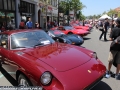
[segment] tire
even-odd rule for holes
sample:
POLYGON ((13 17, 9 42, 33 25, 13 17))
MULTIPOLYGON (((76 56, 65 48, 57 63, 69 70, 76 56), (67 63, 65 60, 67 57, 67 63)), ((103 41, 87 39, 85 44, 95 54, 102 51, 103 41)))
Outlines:
POLYGON ((21 74, 18 76, 18 86, 28 86, 26 87, 31 86, 33 86, 29 79, 28 78, 27 79, 25 75, 21 74))
POLYGON ((67 33, 70 34, 74 34, 71 32, 67 33))

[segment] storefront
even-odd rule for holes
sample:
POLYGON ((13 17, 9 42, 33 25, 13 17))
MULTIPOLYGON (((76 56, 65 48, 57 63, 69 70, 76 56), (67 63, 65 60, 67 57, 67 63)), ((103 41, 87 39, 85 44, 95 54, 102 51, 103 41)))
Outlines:
POLYGON ((17 27, 18 29, 19 27, 19 23, 20 25, 21 20, 24 20, 25 24, 27 22, 29 17, 30 17, 34 25, 37 20, 37 4, 38 0, 15 0, 16 2, 16 15, 17 23, 16 21, 17 27))
POLYGON ((21 0, 20 1, 19 8, 19 12, 21 16, 21 19, 25 21, 26 22, 27 22, 29 17, 32 18, 33 18, 33 17, 35 13, 35 4, 31 3, 21 0))
POLYGON ((15 10, 16 12, 15 7, 15 1, 17 0, 0 0, 0 30, 2 27, 4 22, 6 25, 6 27, 12 26, 14 29, 16 27, 15 22, 16 22, 15 15, 16 17, 15 10))

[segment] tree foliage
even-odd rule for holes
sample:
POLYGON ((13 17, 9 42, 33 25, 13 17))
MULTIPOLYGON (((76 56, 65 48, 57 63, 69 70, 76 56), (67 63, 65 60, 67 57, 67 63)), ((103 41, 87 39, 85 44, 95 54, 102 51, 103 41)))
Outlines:
POLYGON ((115 11, 117 10, 111 9, 106 13, 110 16, 117 14, 118 16, 119 18, 120 16, 120 12, 115 11))
POLYGON ((63 1, 60 2, 60 7, 62 7, 64 12, 62 13, 66 13, 66 11, 74 11, 75 16, 76 18, 77 12, 78 11, 80 11, 87 6, 83 5, 82 1, 81 3, 80 0, 65 0, 63 1))

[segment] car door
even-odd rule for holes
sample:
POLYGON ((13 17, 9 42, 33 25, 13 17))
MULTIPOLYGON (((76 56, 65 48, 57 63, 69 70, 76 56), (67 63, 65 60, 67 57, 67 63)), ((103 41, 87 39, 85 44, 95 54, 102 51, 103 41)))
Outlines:
POLYGON ((3 34, 1 35, 0 44, 0 53, 2 62, 3 62, 2 66, 10 75, 11 73, 11 77, 12 75, 14 79, 15 77, 15 73, 17 69, 17 67, 14 62, 10 59, 11 57, 11 53, 12 53, 9 48, 9 44, 10 46, 9 41, 9 35, 5 34, 3 34))

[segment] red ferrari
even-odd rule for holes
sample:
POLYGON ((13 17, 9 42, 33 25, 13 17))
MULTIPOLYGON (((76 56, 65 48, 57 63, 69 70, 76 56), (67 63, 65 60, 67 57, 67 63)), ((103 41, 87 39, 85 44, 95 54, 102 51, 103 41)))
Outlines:
POLYGON ((72 24, 70 25, 76 29, 80 29, 88 31, 91 29, 87 26, 83 26, 76 24, 72 24))
POLYGON ((87 49, 80 47, 62 43, 55 42, 52 38, 47 35, 47 33, 42 30, 12 30, 14 31, 9 31, 1 33, 0 36, 1 37, 0 44, 0 68, 3 68, 10 71, 7 72, 15 71, 15 77, 13 77, 17 80, 18 84, 18 85, 27 87, 28 86, 39 86, 45 90, 83 90, 90 89, 100 81, 103 77, 106 71, 106 68, 102 63, 97 57, 96 53, 87 49), (7 67, 8 65, 10 69, 6 69, 7 67))
POLYGON ((51 30, 56 30, 57 29, 61 31, 66 34, 76 34, 81 36, 85 36, 91 33, 88 31, 87 31, 80 29, 76 29, 70 26, 60 26, 58 27, 51 28, 51 30))

